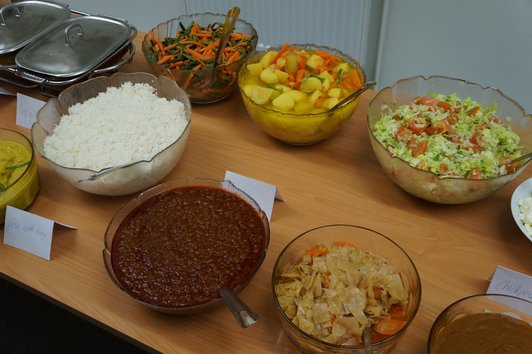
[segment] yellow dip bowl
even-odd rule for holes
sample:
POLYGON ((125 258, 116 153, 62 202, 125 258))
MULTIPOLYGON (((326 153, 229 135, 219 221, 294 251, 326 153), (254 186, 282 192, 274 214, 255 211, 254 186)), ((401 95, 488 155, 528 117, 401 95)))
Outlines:
POLYGON ((0 225, 4 223, 6 210, 7 205, 20 209, 25 209, 33 202, 39 190, 39 182, 38 173, 34 150, 29 139, 20 133, 12 130, 0 128, 0 175, 10 173, 16 169, 24 169, 24 172, 14 179, 9 181, 9 184, 0 184, 0 225), (24 160, 20 167, 17 167, 18 163, 12 164, 8 162, 10 155, 17 152, 6 147, 15 145, 29 150, 29 160, 24 160))

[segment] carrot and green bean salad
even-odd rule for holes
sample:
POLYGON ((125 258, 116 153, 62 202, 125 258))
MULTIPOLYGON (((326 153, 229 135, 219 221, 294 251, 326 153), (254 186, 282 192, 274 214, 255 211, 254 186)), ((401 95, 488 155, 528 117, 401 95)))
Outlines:
MULTIPOLYGON (((198 72, 212 67, 222 34, 223 24, 219 22, 203 26, 193 21, 187 28, 180 22, 180 29, 176 32, 175 37, 157 38, 150 32, 148 36, 151 42, 151 51, 149 60, 170 69, 198 72)), ((222 53, 218 64, 223 78, 230 82, 236 79, 238 69, 230 69, 232 63, 237 62, 253 49, 254 35, 237 32, 232 32, 222 53)), ((185 89, 194 84, 201 84, 203 79, 202 75, 189 74, 180 85, 185 89)), ((174 75, 177 71, 167 71, 171 79, 177 79, 174 75)), ((223 82, 218 86, 225 86, 223 82)))

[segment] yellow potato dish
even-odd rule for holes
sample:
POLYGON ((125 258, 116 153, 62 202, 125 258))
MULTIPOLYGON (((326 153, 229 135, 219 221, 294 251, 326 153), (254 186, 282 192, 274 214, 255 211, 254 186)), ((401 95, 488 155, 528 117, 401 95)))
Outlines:
POLYGON ((323 50, 315 49, 298 49, 297 46, 284 44, 279 51, 273 50, 267 51, 258 62, 246 64, 247 73, 242 82, 242 90, 255 103, 279 111, 299 114, 316 113, 324 112, 332 108, 348 95, 363 85, 358 71, 348 62, 336 55, 323 50))

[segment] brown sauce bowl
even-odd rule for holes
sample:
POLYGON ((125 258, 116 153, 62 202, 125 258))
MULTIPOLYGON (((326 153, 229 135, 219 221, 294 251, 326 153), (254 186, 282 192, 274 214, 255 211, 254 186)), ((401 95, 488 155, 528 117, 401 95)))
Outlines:
POLYGON ((105 233, 105 247, 103 251, 103 259, 108 273, 115 285, 138 302, 157 311, 174 314, 192 314, 207 311, 224 302, 219 291, 227 287, 237 294, 249 283, 261 265, 266 255, 270 236, 269 222, 265 214, 251 197, 228 181, 196 178, 172 180, 149 189, 127 203, 113 216, 105 233))

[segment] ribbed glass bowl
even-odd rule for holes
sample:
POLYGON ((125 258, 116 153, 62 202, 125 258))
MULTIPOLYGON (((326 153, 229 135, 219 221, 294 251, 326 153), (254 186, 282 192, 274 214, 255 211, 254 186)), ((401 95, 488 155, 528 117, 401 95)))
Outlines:
MULTIPOLYGON (((140 205, 160 195, 178 188, 187 187, 199 187, 218 188, 235 195, 244 200, 257 214, 261 222, 265 235, 264 243, 260 249, 260 257, 249 272, 242 273, 243 277, 239 284, 230 290, 235 293, 240 292, 251 281, 263 262, 267 252, 270 238, 269 222, 266 215, 254 199, 228 181, 220 181, 203 178, 196 178, 188 179, 182 178, 165 182, 149 189, 131 200, 118 210, 111 220, 105 232, 105 237, 103 255, 104 264, 109 275, 114 284, 138 303, 154 310, 165 313, 181 315, 188 315, 207 311, 223 304, 225 300, 220 296, 214 297, 202 302, 171 306, 145 302, 137 296, 124 285, 114 269, 112 259, 113 241, 121 225, 128 216, 136 212, 140 205)), ((151 264, 153 271, 157 271, 149 252, 144 253, 140 252, 139 257, 142 257, 143 264, 149 269, 151 264)), ((213 235, 223 235, 223 229, 205 230, 213 235)), ((160 250, 156 251, 179 257, 168 250, 160 250)), ((186 229, 186 225, 178 225, 175 227, 186 229)), ((213 206, 206 205, 206 209, 213 206)))
POLYGON ((185 92, 178 87, 176 83, 164 77, 157 77, 148 73, 117 73, 109 77, 97 77, 74 85, 64 90, 57 98, 51 98, 38 113, 37 122, 32 125, 32 140, 35 148, 52 169, 74 186, 80 189, 94 194, 111 196, 124 195, 141 191, 154 185, 166 176, 176 166, 184 151, 188 140, 192 115, 190 102, 185 92), (177 140, 159 152, 149 160, 138 161, 119 166, 110 166, 99 171, 88 169, 66 167, 50 159, 44 152, 44 139, 53 133, 55 126, 59 124, 62 116, 68 113, 68 109, 75 104, 86 101, 111 87, 120 87, 124 82, 139 83, 146 83, 155 87, 157 96, 169 99, 176 99, 184 104, 187 125, 177 140))
POLYGON ((525 159, 513 173, 491 178, 479 179, 455 178, 442 178, 438 175, 412 166, 407 162, 398 157, 393 156, 390 151, 376 139, 373 132, 375 123, 381 118, 381 110, 384 105, 397 106, 410 103, 415 97, 425 96, 432 92, 446 94, 456 93, 461 98, 470 98, 485 106, 496 104, 499 119, 511 126, 512 130, 518 134, 526 152, 532 151, 532 119, 518 103, 495 88, 485 87, 460 79, 441 76, 415 76, 400 80, 390 86, 379 91, 369 104, 367 116, 367 124, 372 148, 385 174, 401 188, 413 195, 431 202, 446 204, 459 204, 477 201, 487 197, 513 180, 526 168, 531 159, 525 159))
POLYGON ((295 345, 304 353, 343 353, 362 354, 366 353, 363 345, 340 345, 328 343, 318 339, 302 330, 290 320, 283 310, 279 302, 275 287, 281 278, 281 274, 286 270, 289 265, 297 263, 305 254, 305 250, 323 243, 330 244, 339 241, 346 241, 354 245, 360 250, 367 251, 387 259, 389 264, 393 265, 400 275, 404 286, 408 294, 408 303, 405 310, 406 318, 406 324, 395 334, 385 339, 373 343, 374 353, 386 353, 391 351, 404 334, 416 315, 421 301, 421 283, 416 267, 408 255, 399 245, 389 238, 378 232, 361 226, 341 224, 320 226, 306 231, 293 239, 281 252, 276 261, 272 276, 272 292, 277 312, 283 328, 295 345))
POLYGON ((258 41, 258 35, 253 25, 239 18, 235 24, 234 31, 254 36, 252 43, 252 48, 246 55, 242 55, 239 60, 227 65, 221 65, 216 70, 215 80, 211 80, 212 74, 211 69, 207 68, 202 70, 189 70, 171 69, 164 65, 156 63, 153 59, 149 34, 156 38, 162 39, 169 37, 175 38, 176 32, 181 31, 181 23, 186 29, 193 21, 203 27, 218 22, 223 24, 226 18, 226 14, 198 13, 197 14, 185 15, 180 16, 161 23, 149 31, 145 36, 142 43, 142 51, 153 73, 157 75, 165 75, 175 80, 178 84, 188 95, 192 103, 203 104, 212 103, 222 100, 230 95, 238 87, 238 81, 237 76, 240 68, 247 58, 255 49, 258 41))
MULTIPOLYGON (((249 115, 262 130, 271 136, 283 142, 294 145, 310 145, 326 139, 337 133, 350 119, 359 104, 359 96, 348 103, 339 107, 330 109, 319 113, 300 113, 285 112, 260 105, 247 96, 243 89, 246 82, 246 77, 250 75, 246 65, 258 62, 269 51, 279 51, 282 46, 278 46, 256 52, 248 58, 245 64, 241 67, 239 75, 239 88, 246 109, 249 115)), ((294 44, 298 49, 319 50, 325 51, 340 57, 356 69, 361 80, 362 85, 366 85, 366 75, 360 63, 355 59, 339 50, 324 46, 312 44, 294 44)))

